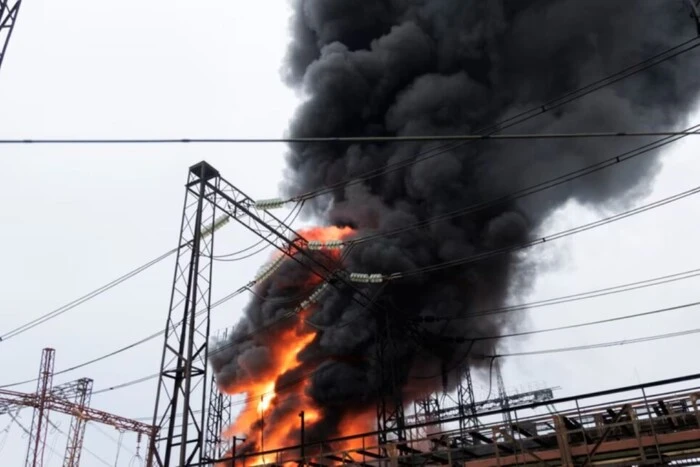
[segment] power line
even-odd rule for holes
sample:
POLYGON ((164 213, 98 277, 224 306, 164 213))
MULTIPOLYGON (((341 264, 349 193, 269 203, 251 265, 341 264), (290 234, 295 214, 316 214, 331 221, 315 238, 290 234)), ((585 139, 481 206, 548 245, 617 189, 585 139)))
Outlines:
MULTIPOLYGON (((478 133, 495 133, 518 125, 584 97, 596 91, 621 81, 638 73, 643 72, 700 46, 700 39, 692 38, 653 56, 641 62, 623 69, 617 72, 542 104, 538 105, 491 125, 486 126, 476 131, 478 133)), ((462 142, 457 144, 442 145, 417 154, 415 159, 398 161, 363 173, 319 189, 314 190, 292 198, 292 200, 307 200, 330 192, 344 186, 349 186, 420 163, 451 151, 470 142, 462 142)))
POLYGON ((398 272, 384 276, 384 280, 395 280, 422 274, 429 273, 488 259, 496 256, 521 250, 553 241, 590 230, 651 210, 655 209, 680 200, 700 193, 700 186, 694 188, 640 207, 592 222, 535 239, 516 245, 488 251, 475 255, 461 258, 403 272, 398 272))
MULTIPOLYGON (((486 252, 478 255, 463 258, 412 270, 388 275, 386 280, 395 280, 419 274, 433 272, 482 260, 506 253, 524 249, 556 240, 589 230, 648 211, 696 194, 700 191, 700 187, 695 188, 619 214, 543 237, 516 246, 486 252)), ((161 335, 163 331, 161 331, 113 352, 55 374, 62 374, 95 363, 140 345, 161 335)), ((258 334, 294 316, 294 313, 288 313, 281 318, 251 332, 250 335, 258 334)), ((249 286, 245 286, 211 306, 210 309, 215 307, 247 290, 249 286)), ((231 347, 234 343, 230 343, 211 351, 212 354, 223 351, 231 347)), ((1 388, 10 387, 37 381, 33 379, 0 387, 1 388)), ((112 390, 116 388, 109 388, 102 391, 112 390)))
POLYGON ((120 277, 97 289, 52 311, 30 321, 0 336, 0 343, 30 330, 37 326, 57 317, 96 297, 104 293, 131 278, 146 270, 177 252, 177 247, 152 260, 120 277))
POLYGON ((499 358, 551 354, 589 350, 634 344, 691 335, 700 333, 700 328, 663 334, 659 334, 638 338, 614 341, 585 345, 568 347, 554 348, 532 351, 506 353, 491 355, 484 355, 483 358, 499 358))
MULTIPOLYGON (((555 353, 568 352, 635 344, 640 343, 671 338, 700 333, 700 328, 689 330, 655 335, 632 339, 604 342, 596 344, 523 352, 489 355, 478 355, 478 357, 487 359, 555 353)), ((631 316, 574 325, 557 329, 549 329, 538 331, 530 331, 529 334, 534 334, 540 332, 550 332, 576 327, 595 325, 643 316, 686 308, 700 305, 700 301, 690 304, 682 305, 631 316)), ((275 390, 253 395, 249 395, 243 400, 236 403, 238 405, 243 405, 256 400, 263 396, 271 393, 276 394, 306 381, 314 375, 317 370, 314 370, 282 385, 276 386, 275 390)), ((138 384, 156 378, 159 374, 154 374, 98 391, 98 394, 138 384)), ((480 340, 492 340, 501 338, 502 336, 481 337, 480 340)))
MULTIPOLYGON (((370 234, 347 241, 346 244, 358 244, 432 225, 438 222, 449 220, 486 209, 493 206, 530 196, 592 174, 643 155, 684 138, 683 136, 661 139, 624 152, 599 162, 561 175, 497 198, 487 201, 481 202, 402 227, 385 232, 370 234)), ((700 124, 690 127, 687 131, 700 131, 700 124)))
POLYGON ((587 322, 542 329, 503 334, 495 336, 477 337, 441 337, 441 340, 458 342, 459 343, 484 341, 541 334, 581 328, 622 321, 661 314, 674 311, 678 311, 694 307, 699 306, 700 302, 693 302, 685 304, 669 307, 628 315, 587 322))
POLYGON ((545 307, 595 298, 616 294, 633 291, 688 279, 700 276, 700 269, 695 269, 677 273, 604 288, 600 289, 531 302, 502 307, 487 309, 461 316, 454 315, 450 316, 427 316, 418 318, 414 321, 429 323, 443 321, 466 320, 489 315, 527 310, 535 308, 545 307))
MULTIPOLYGON (((420 274, 438 271, 479 261, 503 254, 524 249, 563 238, 614 222, 660 207, 696 194, 700 192, 700 186, 692 189, 625 212, 553 234, 514 246, 490 251, 477 255, 463 258, 404 272, 391 274, 386 277, 387 280, 395 280, 420 274)), ((59 374, 74 370, 105 359, 140 345, 162 334, 162 332, 158 332, 116 351, 72 368, 56 373, 59 374)), ((280 318, 250 332, 248 336, 259 334, 272 327, 278 325, 296 315, 295 313, 287 313, 280 318)), ((676 275, 696 273, 697 271, 689 271, 675 275, 650 280, 646 282, 679 280, 676 275)), ((221 301, 212 305, 211 309, 248 289, 246 285, 221 301)), ((233 346, 235 342, 231 342, 211 351, 211 354, 219 353, 233 346)), ((619 288, 625 286, 618 286, 608 290, 594 291, 593 296, 596 292, 607 293, 612 293, 612 289, 619 288)), ((28 380, 22 382, 0 387, 9 387, 35 381, 37 380, 28 380)), ((633 283, 628 286, 639 288, 642 284, 633 283)), ((563 297, 561 302, 570 301, 571 297, 563 297)), ((102 391, 113 390, 108 388, 102 391)), ((694 274, 688 277, 694 277, 694 274)))
POLYGON ((405 136, 370 136, 348 137, 248 138, 185 138, 163 139, 0 139, 0 144, 6 145, 15 144, 250 144, 290 144, 303 143, 307 144, 328 143, 368 144, 389 143, 433 142, 442 141, 461 141, 511 140, 515 141, 528 140, 595 139, 682 136, 696 136, 697 132, 688 133, 675 131, 610 131, 602 132, 558 133, 526 134, 465 134, 443 135, 405 136))

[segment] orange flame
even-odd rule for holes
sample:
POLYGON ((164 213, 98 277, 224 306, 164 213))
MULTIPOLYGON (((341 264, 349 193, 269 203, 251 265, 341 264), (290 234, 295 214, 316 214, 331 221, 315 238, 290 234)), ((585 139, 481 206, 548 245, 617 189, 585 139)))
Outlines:
MULTIPOLYGON (((237 434, 246 433, 246 445, 254 446, 256 451, 268 451, 299 444, 299 440, 295 436, 300 427, 299 412, 304 411, 307 430, 322 418, 322 409, 318 407, 307 393, 308 381, 295 381, 279 389, 276 384, 279 378, 302 365, 298 355, 312 343, 318 334, 304 322, 313 312, 313 305, 294 316, 284 330, 277 330, 270 334, 262 336, 270 352, 273 363, 270 368, 255 375, 254 380, 235 383, 223 389, 230 394, 246 394, 245 406, 234 423, 223 435, 229 439, 237 434), (284 410, 274 410, 284 403, 284 410), (273 420, 265 419, 269 416, 274 416, 273 420)), ((322 227, 307 229, 300 232, 303 237, 310 241, 343 240, 353 233, 352 228, 322 227)), ((344 420, 340 425, 341 433, 347 434, 372 429, 372 414, 358 414, 352 419, 344 420)), ((300 279, 300 284, 305 289, 317 287, 322 279, 311 275, 300 279)), ((265 459, 261 457, 246 460, 246 465, 258 465, 267 462, 279 462, 279 459, 265 459)), ((336 260, 340 259, 340 252, 336 250, 325 251, 326 256, 336 260)), ((349 445, 345 449, 358 447, 349 445)))

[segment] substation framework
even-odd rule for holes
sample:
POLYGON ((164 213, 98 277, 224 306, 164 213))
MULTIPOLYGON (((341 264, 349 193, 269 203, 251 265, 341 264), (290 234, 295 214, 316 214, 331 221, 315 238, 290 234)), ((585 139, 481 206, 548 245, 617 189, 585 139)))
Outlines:
POLYGON ((55 386, 53 384, 55 355, 55 349, 47 348, 42 351, 41 362, 36 392, 31 394, 5 390, 0 390, 0 415, 8 414, 16 422, 15 412, 23 408, 33 408, 31 428, 27 432, 29 436, 24 467, 42 467, 44 460, 44 452, 46 447, 51 413, 55 412, 70 416, 71 420, 62 467, 79 467, 80 463, 86 426, 89 421, 111 426, 118 430, 138 433, 139 439, 143 436, 150 438, 154 435, 153 427, 140 422, 91 408, 90 403, 93 386, 93 380, 85 378, 55 386))
MULTIPOLYGON (((167 321, 153 422, 156 434, 152 439, 147 466, 247 465, 253 454, 225 458, 232 441, 222 439, 222 431, 231 419, 231 399, 220 393, 208 369, 212 270, 215 230, 233 220, 282 253, 281 257, 300 264, 323 281, 305 303, 313 302, 324 289, 332 287, 343 293, 350 293, 354 301, 373 310, 378 321, 378 362, 385 362, 378 396, 376 432, 337 440, 325 440, 322 446, 301 445, 260 453, 279 464, 293 462, 316 467, 333 463, 360 465, 465 465, 479 467, 524 464, 582 466, 604 463, 612 465, 688 463, 700 455, 700 427, 697 407, 698 391, 668 394, 660 398, 649 399, 643 389, 640 397, 606 405, 582 407, 576 399, 575 412, 554 408, 552 414, 533 418, 522 411, 546 406, 553 398, 552 388, 511 395, 506 394, 499 366, 495 364, 497 396, 486 401, 476 402, 468 364, 464 368, 456 399, 446 404, 446 395, 433 395, 416 404, 414 414, 408 416, 393 374, 393 344, 387 311, 354 284, 353 278, 335 258, 316 254, 319 248, 268 211, 277 203, 257 202, 224 179, 210 164, 202 162, 189 168, 170 307, 167 321), (361 448, 339 450, 350 441, 361 448), (313 457, 304 457, 304 452, 313 453, 313 457)), ((249 286, 269 277, 281 259, 266 268, 249 286)), ((410 334, 416 329, 402 329, 410 334)))
POLYGON ((700 466, 700 373, 692 376, 552 400, 544 393, 527 403, 503 409, 501 400, 485 401, 477 412, 483 423, 469 431, 469 438, 464 438, 459 427, 460 416, 446 417, 442 421, 415 422, 406 425, 407 439, 384 445, 377 443, 377 432, 367 433, 324 441, 320 446, 308 445, 314 456, 302 457, 298 446, 220 459, 221 465, 253 466, 252 460, 264 456, 270 465, 279 466, 295 464, 316 467, 338 464, 366 467, 408 467, 439 466, 484 467, 541 466, 551 467, 628 466, 700 466), (421 434, 426 426, 441 427, 428 436, 421 434))
MULTIPOLYGON (((215 231, 229 220, 235 221, 292 260, 300 264, 323 281, 323 287, 330 286, 344 293, 351 292, 353 300, 365 307, 374 308, 374 299, 354 284, 335 259, 311 254, 308 241, 286 224, 258 203, 223 178, 216 169, 204 161, 189 168, 176 264, 164 342, 153 423, 159 434, 154 438, 149 463, 159 466, 188 466, 203 462, 213 462, 219 449, 221 423, 214 417, 207 419, 208 411, 225 414, 228 409, 213 397, 214 383, 208 376, 212 271, 215 231)), ((382 442, 405 439, 403 406, 393 374, 383 376, 385 389, 380 390, 377 416, 382 442)), ((385 325, 386 338, 379 340, 378 353, 379 361, 391 361, 393 348, 389 325, 385 325)), ((388 317, 385 310, 377 317, 380 322, 388 317)))
MULTIPOLYGON (((164 466, 210 465, 229 451, 230 441, 222 439, 221 434, 231 419, 231 405, 228 397, 218 392, 214 378, 208 374, 212 272, 215 231, 230 220, 236 222, 282 253, 281 257, 300 264, 323 281, 305 303, 313 302, 329 287, 351 294, 353 300, 375 312, 378 327, 377 360, 383 363, 377 397, 377 440, 380 447, 396 443, 402 448, 408 440, 407 424, 422 421, 439 422, 447 414, 457 413, 463 439, 478 426, 477 413, 487 405, 476 403, 468 364, 463 367, 464 376, 457 389, 457 398, 446 405, 444 395, 430 396, 416 406, 418 410, 411 417, 404 414, 405 406, 395 372, 394 338, 388 310, 378 305, 375 299, 355 284, 352 275, 345 271, 338 260, 319 252, 317 242, 310 242, 283 221, 268 211, 279 203, 255 201, 222 177, 217 170, 204 161, 189 168, 170 307, 167 320, 153 425, 158 431, 150 450, 149 465, 164 466)), ((532 402, 532 397, 551 397, 551 390, 513 397, 512 403, 532 402)), ((263 271, 252 284, 269 276, 279 264, 279 259, 263 271)), ((506 409, 511 399, 501 392, 498 400, 506 409)), ((410 327, 401 330, 409 335, 418 331, 410 327)))

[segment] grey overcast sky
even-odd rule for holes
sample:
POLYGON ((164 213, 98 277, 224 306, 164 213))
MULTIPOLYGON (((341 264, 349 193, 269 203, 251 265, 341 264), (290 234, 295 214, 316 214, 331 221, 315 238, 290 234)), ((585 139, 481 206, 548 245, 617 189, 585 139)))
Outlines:
MULTIPOLYGON (((279 74, 287 41, 288 8, 283 0, 185 2, 171 1, 25 0, 0 78, 0 138, 83 137, 181 137, 236 136, 276 137, 283 134, 298 100, 282 83, 279 74)), ((285 148, 281 145, 195 146, 133 146, 0 146, 3 176, 0 186, 0 244, 4 245, 0 275, 0 334, 84 294, 173 247, 176 243, 187 167, 200 160, 207 160, 242 189, 257 198, 275 197, 282 175, 285 148)), ((700 235, 700 199, 692 198, 527 252, 531 273, 539 274, 532 295, 512 298, 514 303, 564 295, 654 277, 700 267, 700 252, 695 244, 700 235)), ((0 344, 0 385, 36 377, 42 347, 57 349, 56 370, 97 357, 164 328, 173 264, 168 260, 115 289, 49 323, 0 344)), ((512 358, 505 363, 506 386, 516 389, 536 384, 562 387, 558 394, 565 395, 697 372, 697 335, 664 341, 576 353, 512 358)), ((529 330, 617 316, 697 301, 698 278, 669 285, 522 313, 529 330)), ((617 340, 700 327, 700 309, 692 308, 653 317, 509 341, 508 350, 527 350, 617 340)), ((94 379, 96 390, 152 374, 158 370, 161 341, 155 340, 128 352, 73 373, 56 377, 56 384, 86 376, 94 379)), ((669 149, 649 201, 700 185, 700 162, 696 156, 697 139, 687 139, 669 149)), ((155 381, 95 395, 92 406, 130 417, 149 417, 153 409, 155 381)), ((217 264, 213 296, 222 297, 249 280, 266 257, 262 255, 245 262, 217 264)), ((115 464, 118 432, 88 427, 84 465, 115 464)), ((20 465, 26 452, 26 437, 15 424, 7 433, 0 432, 3 465, 20 465)), ((552 232, 599 218, 603 214, 571 205, 557 212, 542 232, 552 232)), ((57 415, 50 437, 47 466, 60 466, 69 421, 57 415)), ((247 246, 252 239, 230 224, 216 241, 219 255, 247 246)), ((235 323, 245 296, 214 311, 212 330, 235 323)), ((117 465, 131 465, 137 441, 127 435, 117 465)), ((32 419, 27 409, 18 418, 27 427, 32 419)), ((489 382, 484 377, 477 382, 482 393, 489 382)), ((7 416, 0 418, 0 430, 9 424, 7 416)), ((692 124, 700 122, 700 113, 689 117, 692 124)), ((32 392, 32 384, 17 389, 32 392)))

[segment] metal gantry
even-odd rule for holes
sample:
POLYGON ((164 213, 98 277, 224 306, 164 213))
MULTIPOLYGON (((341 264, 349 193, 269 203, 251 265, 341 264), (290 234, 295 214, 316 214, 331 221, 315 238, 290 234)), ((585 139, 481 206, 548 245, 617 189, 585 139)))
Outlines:
MULTIPOLYGON (((320 252, 310 252, 308 241, 291 227, 262 207, 251 198, 220 176, 219 172, 205 161, 191 167, 189 171, 175 274, 167 323, 153 425, 160 430, 152 450, 156 466, 185 466, 201 463, 206 456, 206 413, 212 402, 207 400, 209 379, 207 373, 209 330, 209 318, 214 232, 223 222, 222 216, 233 220, 305 268, 314 276, 342 293, 349 293, 353 301, 365 307, 375 309, 374 300, 352 283, 338 261, 320 252)), ((397 396, 399 390, 381 391, 390 398, 379 417, 380 430, 384 437, 403 440, 403 404, 397 396)), ((384 356, 391 359, 390 335, 381 347, 384 356)), ((394 381, 395 377, 388 376, 388 381, 394 381)))
POLYGON ((205 161, 190 168, 187 183, 174 277, 166 327, 153 423, 160 430, 158 435, 153 441, 147 465, 164 466, 186 466, 203 462, 203 456, 208 390, 208 346, 210 327, 211 286, 214 238, 214 232, 217 226, 216 215, 218 210, 220 177, 218 172, 205 161))
POLYGON ((12 411, 23 408, 33 408, 33 415, 31 428, 25 430, 29 436, 25 466, 42 467, 48 427, 51 423, 49 416, 52 411, 72 417, 68 443, 63 465, 67 467, 74 467, 79 465, 86 423, 93 422, 111 426, 120 431, 136 432, 139 436, 145 435, 151 440, 154 436, 154 427, 137 421, 115 415, 89 407, 90 397, 92 393, 92 379, 83 379, 53 387, 55 349, 43 349, 40 370, 36 392, 30 394, 0 389, 0 414, 8 414, 16 421, 12 411))
POLYGON ((13 30, 16 23, 21 4, 21 0, 0 0, 0 69, 1 71, 4 59, 13 30))

